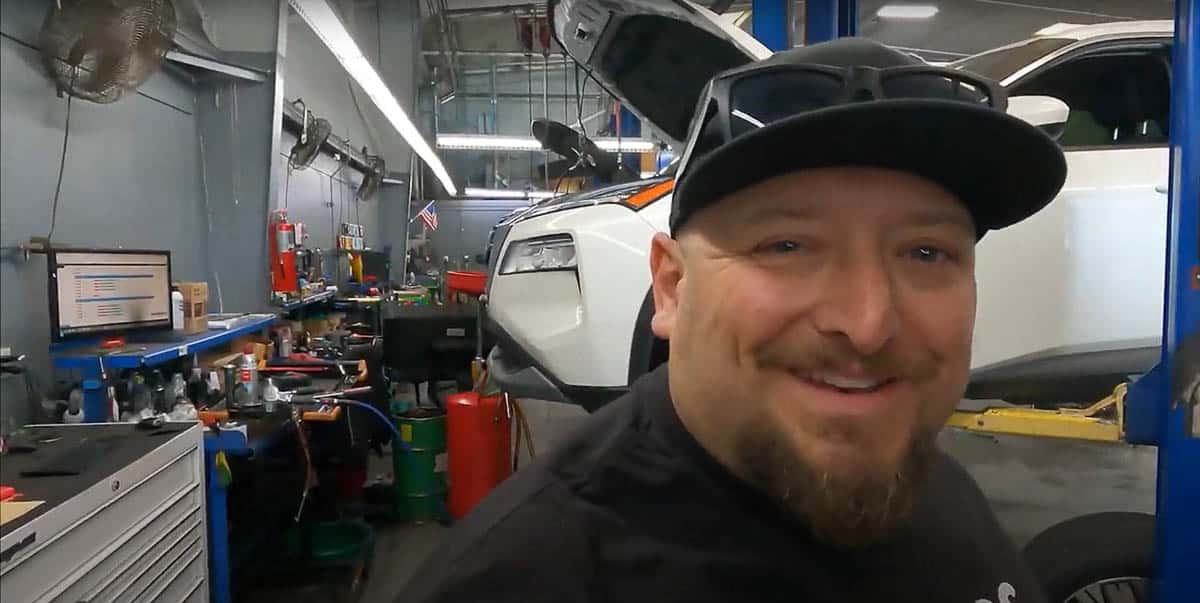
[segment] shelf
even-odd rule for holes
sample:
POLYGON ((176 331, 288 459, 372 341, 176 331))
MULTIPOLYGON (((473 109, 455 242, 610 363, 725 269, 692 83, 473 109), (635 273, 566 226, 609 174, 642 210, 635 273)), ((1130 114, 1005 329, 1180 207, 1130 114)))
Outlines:
MULTIPOLYGON (((186 337, 181 340, 168 342, 139 341, 129 340, 125 351, 103 355, 104 368, 110 370, 130 369, 160 365, 168 361, 223 345, 239 337, 259 332, 271 326, 276 321, 275 316, 249 322, 228 330, 212 330, 186 337)), ((97 358, 102 352, 94 348, 87 348, 53 353, 55 367, 66 369, 89 369, 95 366, 97 358)))
POLYGON ((279 311, 286 313, 312 305, 321 302, 331 299, 335 296, 336 291, 332 290, 328 290, 323 292, 298 300, 274 307, 279 311))

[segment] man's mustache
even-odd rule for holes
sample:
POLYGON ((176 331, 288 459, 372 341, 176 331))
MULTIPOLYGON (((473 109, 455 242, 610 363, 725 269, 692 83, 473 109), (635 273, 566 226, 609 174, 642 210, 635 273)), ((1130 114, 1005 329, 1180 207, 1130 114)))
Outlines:
POLYGON ((848 366, 859 366, 872 378, 918 381, 932 376, 936 370, 935 358, 928 352, 909 352, 901 354, 888 347, 875 354, 865 355, 858 353, 844 336, 813 335, 807 336, 779 338, 765 346, 757 356, 761 365, 782 368, 800 373, 821 372, 835 372, 848 366))

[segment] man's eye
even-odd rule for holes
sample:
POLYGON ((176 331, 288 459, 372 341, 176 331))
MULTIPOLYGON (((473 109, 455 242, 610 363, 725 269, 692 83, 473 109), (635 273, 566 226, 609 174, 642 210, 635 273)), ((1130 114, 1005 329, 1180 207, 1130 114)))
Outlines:
POLYGON ((910 250, 909 255, 911 258, 921 262, 930 263, 934 263, 945 260, 949 258, 949 254, 943 250, 930 246, 920 246, 910 250))
POLYGON ((801 245, 794 241, 786 240, 768 243, 759 247, 759 251, 774 254, 783 254, 796 252, 801 249, 801 245))

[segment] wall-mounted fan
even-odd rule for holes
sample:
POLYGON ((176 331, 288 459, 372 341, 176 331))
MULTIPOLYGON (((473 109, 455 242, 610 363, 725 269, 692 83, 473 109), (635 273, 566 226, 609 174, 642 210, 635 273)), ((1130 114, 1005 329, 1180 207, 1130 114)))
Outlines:
POLYGON ((356 192, 356 197, 358 201, 366 201, 374 197, 378 191, 381 185, 386 172, 386 165, 384 160, 381 156, 365 154, 366 148, 363 149, 366 158, 368 170, 365 174, 359 187, 356 192))
POLYGON ((297 141, 291 149, 289 156, 289 164, 292 169, 304 169, 310 166, 318 155, 321 147, 328 139, 332 132, 332 127, 329 121, 323 118, 318 118, 306 110, 304 112, 304 123, 297 141))
POLYGON ((60 0, 51 4, 40 34, 40 47, 44 65, 55 81, 59 97, 64 93, 97 103, 112 103, 144 83, 157 69, 173 44, 176 27, 176 12, 171 0, 60 0))

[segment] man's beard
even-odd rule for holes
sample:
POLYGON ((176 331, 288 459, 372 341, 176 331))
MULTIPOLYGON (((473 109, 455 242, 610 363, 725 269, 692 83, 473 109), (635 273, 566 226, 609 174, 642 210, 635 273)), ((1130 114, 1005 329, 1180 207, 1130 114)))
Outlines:
MULTIPOLYGON (((786 513, 803 523, 817 539, 838 548, 857 548, 879 542, 910 516, 935 449, 936 431, 922 428, 916 431, 902 460, 894 471, 861 472, 857 475, 840 475, 812 466, 779 429, 767 427, 747 431, 739 435, 737 447, 743 477, 773 500, 786 513)), ((853 438, 857 441, 868 442, 869 435, 851 425, 841 425, 835 437, 853 438)))

